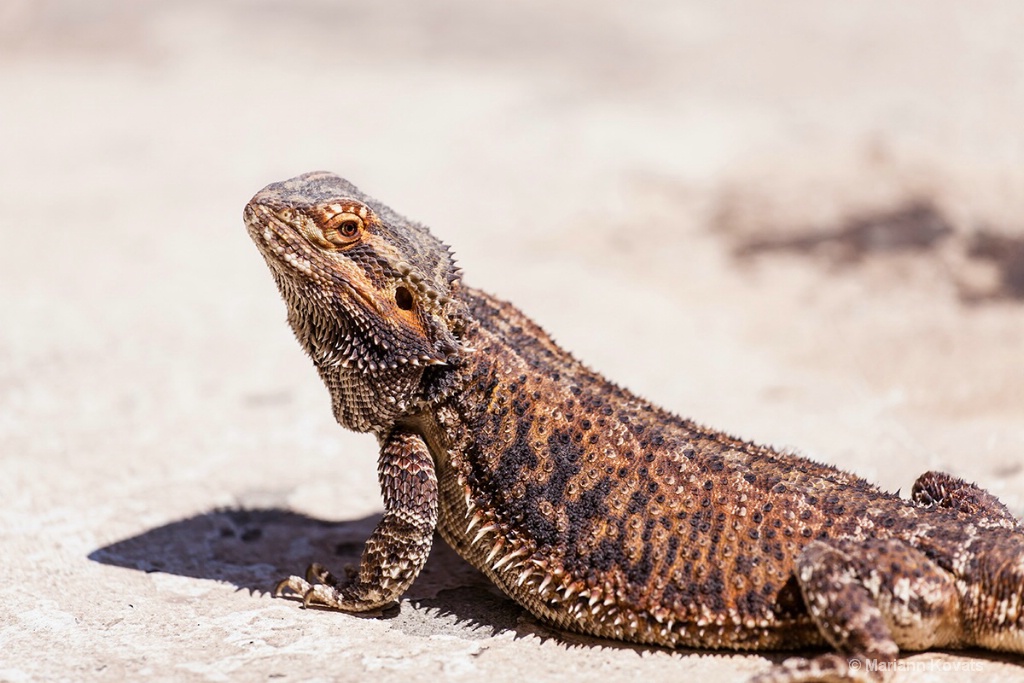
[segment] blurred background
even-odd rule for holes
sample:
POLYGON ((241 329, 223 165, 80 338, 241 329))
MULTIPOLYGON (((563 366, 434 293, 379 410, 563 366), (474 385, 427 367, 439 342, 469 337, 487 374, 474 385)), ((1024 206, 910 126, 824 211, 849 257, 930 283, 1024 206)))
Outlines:
MULTIPOLYGON (((217 506, 296 511, 314 520, 360 520, 379 512, 374 442, 334 426, 326 392, 289 333, 276 289, 241 223, 242 206, 265 184, 314 169, 334 170, 395 209, 428 225, 456 250, 469 282, 513 301, 588 364, 667 408, 751 439, 798 450, 904 492, 925 469, 947 469, 989 488, 1021 513, 1024 499, 1024 9, 1016 2, 720 2, 565 0, 539 2, 258 0, 0 0, 0 539, 12 576, 0 589, 1 680, 23 680, 75 671, 100 678, 142 675, 245 678, 321 666, 337 680, 389 673, 501 679, 504 662, 526 658, 552 676, 570 659, 580 671, 648 680, 654 671, 697 671, 708 677, 767 666, 760 658, 636 656, 630 648, 574 649, 493 628, 507 612, 521 635, 543 629, 504 602, 475 616, 486 635, 439 618, 429 596, 473 584, 475 604, 488 589, 453 557, 441 558, 397 621, 344 620, 223 586, 228 564, 249 577, 235 582, 255 590, 314 558, 300 525, 245 561, 225 559, 217 506), (182 549, 153 530, 199 518, 195 540, 182 549), (141 539, 135 554, 88 556, 124 539, 141 539), (344 664, 322 661, 324 641, 344 664), (370 661, 367 650, 398 653, 370 661)), ((372 522, 350 528, 352 560, 372 522)))

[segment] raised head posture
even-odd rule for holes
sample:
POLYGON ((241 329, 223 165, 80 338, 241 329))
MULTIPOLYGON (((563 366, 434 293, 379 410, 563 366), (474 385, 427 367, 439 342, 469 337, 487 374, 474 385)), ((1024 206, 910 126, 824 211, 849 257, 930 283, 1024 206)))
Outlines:
POLYGON ((246 205, 244 219, 286 302, 289 323, 331 393, 334 414, 342 427, 375 434, 380 445, 379 475, 386 513, 367 543, 357 574, 340 581, 317 564, 277 586, 312 602, 348 612, 373 610, 401 597, 427 559, 435 528, 450 545, 525 609, 559 628, 613 639, 667 646, 756 650, 826 646, 833 651, 810 659, 792 658, 758 678, 765 681, 881 680, 893 670, 900 649, 979 647, 1024 654, 1024 529, 994 495, 942 472, 923 474, 905 500, 841 470, 728 436, 659 409, 583 366, 514 306, 463 284, 448 247, 430 233, 335 175, 318 171, 269 185, 246 205))

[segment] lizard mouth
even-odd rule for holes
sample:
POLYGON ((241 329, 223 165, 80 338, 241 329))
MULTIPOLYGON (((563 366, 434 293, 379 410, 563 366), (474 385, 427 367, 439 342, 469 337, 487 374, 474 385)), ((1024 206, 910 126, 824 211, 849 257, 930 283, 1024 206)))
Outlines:
POLYGON ((270 267, 276 272, 292 277, 311 276, 313 269, 313 255, 311 245, 292 228, 278 219, 272 208, 258 204, 250 203, 244 210, 244 221, 250 236, 270 267))
POLYGON ((333 285, 331 289, 339 289, 370 311, 377 311, 378 307, 369 295, 353 285, 349 278, 343 278, 338 268, 326 268, 322 265, 325 255, 308 239, 293 227, 279 218, 272 207, 251 201, 245 208, 243 218, 249 234, 273 272, 297 284, 316 282, 333 285))

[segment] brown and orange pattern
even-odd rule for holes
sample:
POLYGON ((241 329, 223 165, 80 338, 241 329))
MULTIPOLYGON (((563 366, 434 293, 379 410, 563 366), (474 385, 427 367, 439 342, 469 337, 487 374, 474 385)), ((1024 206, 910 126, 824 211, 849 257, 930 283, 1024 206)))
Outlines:
POLYGON ((907 501, 839 469, 710 430, 655 407, 583 366, 515 307, 462 284, 449 249, 418 224, 405 219, 333 174, 314 173, 265 187, 245 208, 246 225, 275 277, 288 308, 289 323, 331 392, 336 419, 345 427, 378 435, 385 517, 367 545, 359 572, 340 582, 318 565, 279 584, 306 600, 353 612, 374 609, 400 597, 425 562, 434 530, 531 613, 563 629, 641 643, 706 648, 773 649, 827 644, 839 653, 789 660, 759 678, 764 681, 883 679, 901 650, 974 646, 1024 653, 1024 529, 998 499, 972 484, 935 471, 921 476, 907 501))

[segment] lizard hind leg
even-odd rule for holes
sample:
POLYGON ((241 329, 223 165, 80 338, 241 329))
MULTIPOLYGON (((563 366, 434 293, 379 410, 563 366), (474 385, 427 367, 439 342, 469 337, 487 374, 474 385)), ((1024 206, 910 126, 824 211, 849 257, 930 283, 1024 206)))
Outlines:
POLYGON ((952 509, 970 516, 973 523, 984 522, 986 526, 1016 530, 1021 528, 1021 523, 997 497, 977 485, 943 472, 929 471, 918 477, 911 489, 911 499, 920 506, 952 509))
POLYGON ((1024 526, 997 497, 974 484, 941 472, 927 472, 919 477, 912 487, 911 498, 919 505, 934 508, 949 508, 963 515, 963 526, 968 538, 964 549, 930 541, 936 558, 959 576, 962 597, 964 641, 994 650, 1024 653, 1024 526), (955 562, 958 555, 962 558, 974 558, 972 562, 955 562))
POLYGON ((438 489, 433 459, 421 436, 396 429, 383 440, 379 461, 379 479, 384 500, 385 514, 366 544, 358 571, 346 570, 347 580, 339 580, 321 565, 314 563, 307 570, 305 579, 292 575, 277 584, 273 594, 280 596, 287 590, 302 597, 304 606, 319 605, 347 612, 365 612, 377 609, 397 600, 409 587, 424 565, 431 547, 438 511, 438 489))
POLYGON ((963 597, 965 628, 970 644, 994 650, 1024 654, 1024 534, 1015 533, 977 537, 964 554, 974 559, 956 570, 962 570, 961 587, 963 597))
POLYGON ((871 539, 866 541, 814 541, 804 549, 796 563, 797 578, 809 614, 825 640, 838 651, 809 659, 792 658, 753 680, 759 683, 794 683, 806 681, 885 681, 895 671, 899 649, 917 650, 954 643, 959 635, 959 600, 953 577, 933 563, 922 553, 900 541, 871 539))

